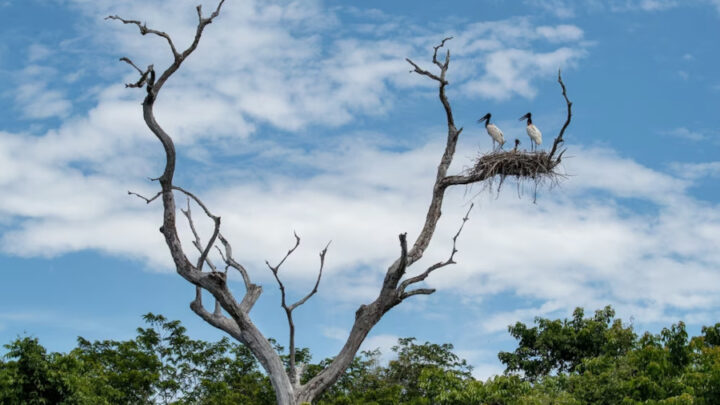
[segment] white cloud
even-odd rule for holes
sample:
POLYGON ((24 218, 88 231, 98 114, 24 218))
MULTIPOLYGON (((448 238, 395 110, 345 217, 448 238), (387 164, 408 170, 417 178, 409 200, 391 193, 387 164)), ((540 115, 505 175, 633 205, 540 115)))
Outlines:
MULTIPOLYGON (((243 145, 242 141, 255 132, 257 123, 268 123, 280 129, 295 130, 312 125, 338 126, 358 116, 387 113, 393 104, 392 87, 424 86, 428 84, 408 74, 403 57, 420 52, 427 59, 427 43, 435 43, 437 34, 408 45, 387 40, 359 40, 341 36, 333 42, 323 43, 318 36, 338 27, 337 16, 314 3, 243 3, 227 5, 216 24, 209 26, 197 51, 163 90, 157 105, 157 117, 173 135, 178 147, 194 158, 212 164, 212 156, 201 144, 206 141, 243 145)), ((119 84, 95 91, 96 106, 85 115, 68 119, 58 128, 36 137, 7 133, 0 141, 0 152, 5 155, 0 180, 9 197, 0 203, 3 216, 18 219, 11 230, 4 231, 5 251, 25 255, 53 255, 87 248, 144 258, 155 267, 164 262, 167 254, 156 248, 160 240, 156 231, 142 241, 123 233, 134 228, 153 230, 157 224, 142 214, 137 221, 129 221, 142 207, 124 195, 126 189, 149 192, 149 186, 133 181, 158 171, 159 147, 141 121, 138 103, 140 91, 125 89, 119 84), (113 238, 106 237, 106 229, 115 229, 113 238)), ((323 173, 310 181, 311 187, 298 190, 294 179, 269 175, 274 184, 270 189, 261 184, 229 184, 221 190, 205 190, 209 200, 220 212, 234 212, 236 200, 257 200, 257 224, 278 222, 276 227, 267 226, 271 239, 256 238, 246 232, 236 231, 241 238, 249 237, 248 251, 270 255, 284 249, 277 236, 289 234, 284 218, 302 217, 307 199, 319 199, 317 215, 335 211, 323 221, 301 221, 294 227, 308 237, 308 245, 320 247, 329 239, 326 227, 345 229, 345 240, 360 240, 375 228, 401 220, 404 225, 389 232, 387 246, 378 250, 377 257, 362 260, 364 248, 375 247, 373 243, 335 244, 342 267, 364 263, 373 266, 397 253, 396 235, 415 221, 413 215, 397 215, 394 209, 375 205, 371 200, 349 199, 380 188, 397 187, 383 170, 407 171, 407 164, 414 165, 405 184, 415 186, 408 195, 416 193, 432 173, 429 147, 389 155, 373 147, 350 145, 340 156, 315 151, 307 158, 294 149, 284 156, 286 163, 298 165, 318 164, 309 160, 333 162, 315 167, 323 173), (381 159, 386 166, 368 167, 366 162, 381 159), (278 204, 290 194, 299 204, 278 204), (283 221, 273 221, 273 211, 282 212, 283 221), (365 225, 357 224, 358 212, 368 219, 365 225), (326 185, 336 184, 336 193, 326 193, 326 185), (332 173, 339 166, 344 177, 332 173), (361 188, 347 187, 354 180, 361 188)), ((467 73, 473 57, 499 58, 507 42, 517 45, 527 41, 572 41, 582 38, 582 31, 572 25, 533 27, 526 19, 472 24, 460 30, 456 43, 467 73)), ((121 14, 129 18, 141 16, 150 26, 170 32, 179 48, 191 39, 196 18, 192 4, 152 5, 146 2, 78 1, 74 5, 97 22, 100 15, 121 14)), ((17 96, 27 117, 66 117, 72 107, 61 91, 50 88, 50 81, 59 75, 54 68, 33 64, 20 73, 28 82, 20 86, 17 96)), ((104 20, 97 29, 110 34, 97 37, 103 47, 133 58, 140 65, 168 62, 163 39, 139 36, 135 28, 104 20)), ((534 63, 535 68, 554 70, 572 49, 562 48, 555 53, 539 54, 534 63)), ((298 255, 308 272, 315 272, 317 249, 298 255)), ((229 228, 247 221, 243 214, 224 214, 229 228)), ((508 91, 527 96, 533 92, 531 80, 524 80, 521 87, 508 91)), ((342 281, 351 285, 366 283, 376 278, 358 279, 345 275, 342 281)), ((507 97, 502 88, 492 87, 484 96, 507 97)), ((391 194, 388 201, 397 204, 416 200, 391 194)), ((262 154, 278 153, 279 145, 270 141, 262 154)), ((370 292, 360 287, 346 297, 366 296, 370 292)), ((126 82, 135 80, 134 73, 127 73, 126 82)), ((518 86, 506 80, 504 86, 518 86)))
POLYGON ((656 12, 668 10, 684 6, 712 6, 720 12, 720 1, 716 0, 687 0, 683 1, 673 0, 585 0, 580 1, 574 0, 525 0, 524 3, 532 7, 538 8, 562 18, 574 17, 578 12, 584 11, 589 12, 605 11, 618 12, 635 12, 639 11, 650 12, 656 12))
POLYGON ((631 7, 636 7, 647 11, 664 10, 676 7, 678 4, 678 2, 674 0, 640 0, 631 2, 631 7))
POLYGON ((720 0, 708 0, 709 4, 713 5, 717 10, 720 14, 720 0))
POLYGON ((342 328, 334 327, 323 327, 322 335, 330 339, 335 340, 342 342, 345 342, 349 334, 347 330, 342 328))
POLYGON ((695 163, 675 163, 672 167, 680 177, 691 179, 699 179, 705 177, 720 177, 720 161, 713 161, 715 162, 695 163))
POLYGON ((517 95, 527 98, 533 98, 538 92, 532 84, 533 79, 552 76, 560 69, 574 66, 579 59, 584 56, 585 52, 578 49, 563 47, 551 52, 542 53, 521 49, 506 49, 494 52, 488 55, 484 61, 485 73, 482 77, 469 81, 465 86, 464 91, 471 95, 477 95, 488 98, 500 100, 506 100, 517 95))
POLYGON ((564 0, 525 0, 525 3, 533 7, 539 8, 556 16, 560 18, 567 18, 574 17, 576 13, 574 8, 571 3, 564 0))
POLYGON ((395 354, 392 350, 392 347, 398 345, 399 336, 386 334, 374 335, 370 334, 361 345, 361 351, 371 351, 377 349, 379 349, 381 353, 379 360, 381 365, 387 365, 391 359, 397 358, 395 354))
POLYGON ((21 110, 24 117, 30 119, 42 119, 55 117, 64 118, 68 116, 72 108, 72 104, 66 97, 64 92, 56 89, 52 89, 50 83, 57 75, 57 71, 49 67, 33 64, 28 65, 19 72, 16 79, 19 84, 14 91, 14 99, 21 110))
MULTIPOLYGON (((102 330, 107 330, 109 326, 106 319, 98 320, 74 317, 72 314, 62 313, 51 310, 49 311, 26 311, 4 312, 0 313, 0 319, 9 324, 17 322, 28 323, 37 323, 65 329, 70 329, 82 332, 92 332, 102 330)), ((0 324, 0 331, 3 330, 3 324, 0 324)))
POLYGON ((671 130, 663 132, 663 134, 672 136, 674 137, 697 142, 702 141, 706 141, 712 139, 712 135, 705 131, 692 130, 686 127, 678 127, 671 130))
MULTIPOLYGON (((498 313, 481 324, 487 330, 504 330, 508 320, 516 320, 524 314, 539 315, 580 305, 597 308, 610 302, 626 313, 634 313, 650 305, 658 311, 649 315, 660 317, 670 310, 691 312, 718 304, 720 255, 716 250, 720 229, 720 216, 713 207, 687 196, 689 181, 658 172, 606 150, 570 146, 575 156, 565 164, 571 178, 555 191, 542 192, 537 204, 532 204, 530 190, 519 200, 511 182, 498 197, 481 195, 475 200, 478 206, 459 241, 458 265, 433 275, 428 282, 435 287, 477 299, 501 293, 512 293, 544 304, 517 312, 498 313), (653 207, 634 211, 635 202, 653 207)), ((224 234, 235 243, 237 255, 252 269, 262 269, 264 259, 276 259, 292 241, 291 230, 297 230, 304 242, 288 263, 288 281, 303 282, 315 278, 318 262, 317 253, 329 239, 334 240, 327 257, 325 298, 342 302, 363 303, 375 295, 384 269, 397 255, 397 234, 408 231, 411 241, 423 216, 440 145, 432 142, 423 147, 396 153, 361 144, 295 155, 294 165, 314 168, 317 174, 308 178, 275 174, 262 180, 238 183, 230 178, 198 192, 213 211, 223 217, 224 234)), ((148 261, 153 267, 170 265, 158 231, 159 206, 146 207, 142 202, 122 195, 128 187, 153 194, 143 185, 122 186, 118 177, 85 176, 67 169, 42 168, 5 179, 4 188, 12 191, 1 207, 5 215, 21 215, 29 219, 4 236, 4 250, 23 255, 51 254, 86 249, 95 249, 148 261)), ((433 245, 412 271, 447 257, 451 238, 467 206, 463 190, 450 191, 433 245)), ((2 137, 13 141, 2 144, 12 157, 12 144, 23 146, 15 137, 2 137)), ((198 217, 197 223, 203 235, 210 233, 209 225, 198 217)), ((471 150, 459 150, 457 156, 471 156, 471 150)), ((260 281, 268 281, 266 272, 259 272, 260 281)))
POLYGON ((581 29, 574 25, 560 25, 556 26, 541 26, 537 28, 538 34, 552 42, 574 42, 582 39, 584 34, 581 29))
POLYGON ((48 47, 41 44, 36 43, 31 45, 28 49, 28 61, 33 63, 46 58, 53 53, 48 47))
POLYGON ((49 90, 44 83, 28 83, 19 86, 16 91, 16 101, 23 107, 23 114, 26 118, 39 119, 55 117, 66 117, 69 113, 72 107, 71 102, 64 97, 63 93, 53 90, 49 90))

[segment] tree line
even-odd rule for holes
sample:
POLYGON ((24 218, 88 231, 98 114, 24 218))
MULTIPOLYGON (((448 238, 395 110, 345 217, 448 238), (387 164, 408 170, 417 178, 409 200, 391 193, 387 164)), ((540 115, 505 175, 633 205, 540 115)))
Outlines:
MULTIPOLYGON (((321 405, 361 404, 483 404, 494 405, 517 404, 538 405, 613 404, 720 404, 720 323, 702 328, 700 336, 690 337, 682 321, 664 329, 658 334, 637 334, 631 325, 623 324, 610 306, 587 317, 579 307, 569 319, 536 318, 532 326, 519 322, 509 327, 509 332, 518 342, 513 352, 500 352, 497 357, 506 367, 504 374, 482 381, 472 378, 472 367, 455 353, 451 344, 420 343, 415 338, 401 338, 393 349, 393 359, 386 364, 381 363, 379 350, 365 351, 355 357, 347 371, 314 402, 321 405)), ((5 345, 6 353, 0 361, 0 404, 13 404, 246 404, 271 405, 277 402, 269 379, 247 347, 226 338, 213 342, 191 339, 179 321, 171 321, 160 315, 148 314, 143 317, 147 325, 138 329, 135 339, 94 341, 78 338, 77 346, 68 353, 48 353, 36 337, 20 337, 5 345)), ((332 358, 313 363, 310 351, 303 347, 295 352, 295 362, 308 364, 301 378, 306 382, 325 368, 332 358)), ((271 339, 287 368, 290 360, 283 347, 271 339)))

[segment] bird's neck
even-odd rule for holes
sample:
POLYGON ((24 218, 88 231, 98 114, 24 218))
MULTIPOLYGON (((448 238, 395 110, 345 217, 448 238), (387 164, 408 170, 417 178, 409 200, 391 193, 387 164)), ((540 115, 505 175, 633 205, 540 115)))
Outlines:
POLYGON ((527 126, 531 126, 532 124, 532 118, 528 117, 527 120, 527 126))

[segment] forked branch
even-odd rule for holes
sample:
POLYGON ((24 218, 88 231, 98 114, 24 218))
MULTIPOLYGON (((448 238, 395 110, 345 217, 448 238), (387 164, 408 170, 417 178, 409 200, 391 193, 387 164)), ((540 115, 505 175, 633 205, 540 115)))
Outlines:
MULTIPOLYGON (((557 150, 560 144, 565 143, 563 138, 565 131, 571 122, 572 114, 572 103, 569 99, 567 95, 566 87, 562 79, 561 72, 559 69, 558 74, 558 82, 562 89, 562 94, 566 102, 567 108, 567 118, 558 135, 555 139, 550 153, 549 154, 549 158, 552 162, 553 157, 557 150)), ((563 150, 560 154, 556 160, 559 163, 564 152, 563 150)))
POLYGON ((108 20, 109 19, 121 21, 124 24, 129 24, 136 25, 139 29, 141 35, 152 34, 156 35, 165 39, 169 45, 174 56, 176 59, 179 55, 171 38, 167 33, 153 29, 147 27, 146 23, 135 20, 128 20, 120 17, 116 15, 112 16, 109 16, 104 19, 108 20))
POLYGON ((330 241, 320 253, 320 265, 317 278, 313 288, 307 295, 290 305, 287 304, 285 287, 279 276, 279 269, 292 253, 293 254, 300 244, 301 238, 294 231, 295 242, 294 246, 288 250, 286 254, 277 265, 273 266, 266 260, 266 264, 273 274, 279 286, 281 293, 281 305, 286 314, 289 328, 289 361, 290 379, 293 386, 298 387, 300 382, 302 368, 296 368, 295 326, 292 315, 294 310, 309 300, 313 295, 317 293, 325 262, 325 257, 330 241))
POLYGON ((475 204, 471 203, 469 208, 462 220, 460 227, 452 239, 452 248, 449 258, 443 262, 436 263, 427 268, 423 273, 405 280, 400 284, 399 290, 402 300, 410 296, 418 294, 431 294, 436 291, 433 289, 418 289, 406 292, 406 288, 411 285, 425 280, 432 272, 451 264, 455 264, 454 257, 458 251, 457 246, 457 241, 466 223, 469 219, 469 215, 475 204))

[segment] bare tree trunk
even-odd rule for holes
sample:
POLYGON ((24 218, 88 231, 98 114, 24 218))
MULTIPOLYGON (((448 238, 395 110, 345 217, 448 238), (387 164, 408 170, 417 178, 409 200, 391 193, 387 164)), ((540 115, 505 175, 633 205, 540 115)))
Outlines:
MULTIPOLYGON (((262 292, 262 287, 251 282, 247 269, 234 258, 231 245, 220 232, 221 219, 213 214, 196 195, 173 184, 176 154, 172 139, 155 120, 153 108, 161 87, 179 68, 183 61, 196 49, 205 27, 217 17, 225 0, 220 0, 214 12, 208 17, 203 17, 201 7, 197 7, 198 23, 194 40, 188 48, 180 53, 168 34, 149 28, 143 23, 114 16, 106 18, 139 27, 141 35, 152 34, 166 39, 175 60, 157 79, 153 65, 142 71, 127 57, 120 58, 138 71, 140 79, 126 87, 147 89, 147 94, 143 103, 143 117, 148 127, 163 145, 166 157, 164 172, 158 179, 162 189, 150 199, 128 191, 149 203, 160 197, 163 204, 163 223, 160 230, 164 237, 178 273, 197 288, 189 307, 207 323, 224 331, 249 348, 265 370, 272 384, 279 405, 297 405, 315 400, 344 373, 369 333, 388 311, 409 297, 434 293, 435 289, 410 287, 425 280, 435 270, 455 263, 456 241, 469 217, 470 207, 454 237, 452 250, 447 260, 433 264, 415 276, 404 278, 408 268, 420 259, 432 240, 439 219, 446 189, 451 186, 483 181, 494 175, 485 172, 447 175, 462 128, 456 128, 451 107, 444 90, 448 83, 445 78, 451 54, 447 50, 443 61, 438 60, 438 52, 450 38, 445 38, 434 50, 432 61, 440 70, 437 75, 421 68, 411 60, 407 59, 417 73, 438 82, 438 95, 445 111, 448 131, 445 148, 439 163, 425 222, 417 238, 409 251, 405 233, 399 235, 400 252, 397 259, 388 267, 377 298, 369 304, 360 306, 346 343, 330 364, 305 384, 300 383, 304 366, 297 365, 295 359, 295 330, 292 313, 316 293, 320 283, 328 246, 320 252, 320 262, 317 280, 312 290, 300 300, 292 304, 286 302, 285 286, 279 276, 280 267, 299 246, 301 237, 295 235, 296 243, 275 267, 267 263, 281 289, 281 306, 285 310, 289 328, 290 356, 288 370, 266 337, 259 331, 250 318, 250 311, 262 292), (183 249, 177 233, 175 191, 184 194, 188 200, 187 210, 183 210, 195 238, 193 244, 200 255, 195 263, 190 262, 183 249), (203 243, 195 228, 190 206, 191 199, 215 225, 208 243, 203 243), (227 269, 239 271, 244 283, 245 294, 239 303, 227 287, 227 269), (225 265, 225 272, 219 272, 208 255, 215 246, 225 265), (206 310, 202 301, 202 290, 208 291, 216 300, 213 312, 206 310), (211 271, 202 270, 206 264, 211 271)), ((567 97, 562 79, 558 76, 568 108, 568 119, 556 139, 547 164, 553 167, 559 163, 563 152, 553 161, 553 156, 571 119, 571 104, 567 97)))

